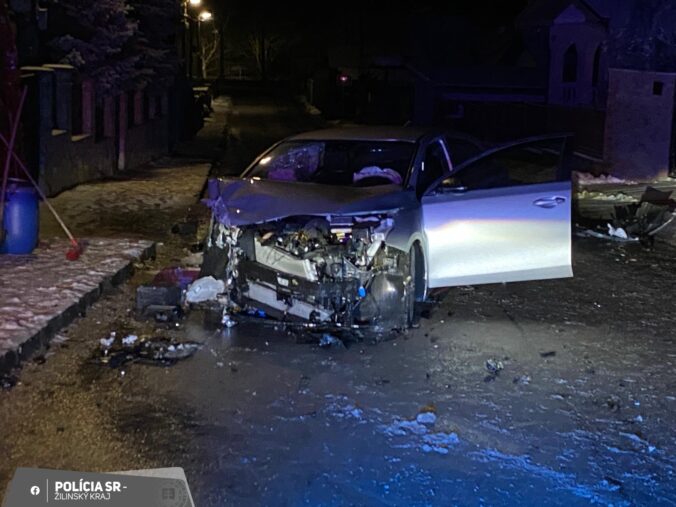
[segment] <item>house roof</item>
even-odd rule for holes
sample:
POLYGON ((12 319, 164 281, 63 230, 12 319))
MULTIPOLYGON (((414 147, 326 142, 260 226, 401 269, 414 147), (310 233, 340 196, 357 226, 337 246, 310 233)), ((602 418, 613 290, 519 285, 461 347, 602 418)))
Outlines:
POLYGON ((596 11, 590 4, 583 0, 532 0, 529 4, 519 15, 516 20, 516 24, 518 28, 545 26, 550 26, 558 16, 562 14, 566 9, 572 6, 581 12, 589 22, 596 23, 606 23, 607 19, 596 11))

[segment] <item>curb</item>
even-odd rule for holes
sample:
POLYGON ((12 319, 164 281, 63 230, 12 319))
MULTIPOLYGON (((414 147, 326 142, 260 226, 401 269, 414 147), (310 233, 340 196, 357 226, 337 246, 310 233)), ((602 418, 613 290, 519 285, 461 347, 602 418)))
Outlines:
POLYGON ((134 262, 150 259, 156 257, 156 244, 154 241, 151 245, 142 250, 140 256, 129 260, 123 267, 116 272, 106 276, 99 282, 98 286, 85 294, 75 303, 45 323, 43 327, 14 349, 10 349, 0 353, 0 375, 10 374, 11 370, 18 367, 34 353, 49 344, 56 333, 73 322, 79 316, 100 299, 103 294, 112 288, 126 282, 134 273, 134 262))

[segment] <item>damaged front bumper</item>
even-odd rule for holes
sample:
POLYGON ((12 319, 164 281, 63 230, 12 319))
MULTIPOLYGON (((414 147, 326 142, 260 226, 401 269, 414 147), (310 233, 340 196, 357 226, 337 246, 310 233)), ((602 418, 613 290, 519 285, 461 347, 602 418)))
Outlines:
POLYGON ((291 217, 284 220, 246 226, 227 226, 213 220, 207 248, 218 252, 225 260, 222 272, 214 274, 225 282, 225 297, 221 299, 226 311, 226 322, 234 315, 257 318, 263 317, 293 326, 322 329, 382 329, 403 328, 407 326, 405 304, 411 295, 406 271, 408 255, 385 244, 386 233, 392 228, 392 219, 388 217, 372 217, 368 220, 342 217, 332 221, 319 217, 291 217))

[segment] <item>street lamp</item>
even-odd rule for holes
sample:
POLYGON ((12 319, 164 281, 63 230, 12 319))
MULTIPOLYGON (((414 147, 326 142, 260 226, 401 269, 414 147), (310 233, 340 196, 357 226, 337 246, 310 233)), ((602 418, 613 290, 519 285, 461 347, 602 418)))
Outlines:
MULTIPOLYGON (((190 12, 202 5, 202 0, 182 0, 183 12, 184 33, 183 40, 183 54, 186 66, 187 73, 189 78, 192 79, 193 73, 193 44, 194 40, 193 29, 193 23, 202 19, 202 17, 207 11, 203 12, 196 18, 192 16, 190 12)), ((209 20, 211 17, 211 13, 208 13, 209 20)))
MULTIPOLYGON (((207 11, 204 11, 200 13, 198 17, 199 21, 204 22, 211 20, 213 16, 211 12, 207 11)), ((200 0, 196 0, 198 1, 200 0)))

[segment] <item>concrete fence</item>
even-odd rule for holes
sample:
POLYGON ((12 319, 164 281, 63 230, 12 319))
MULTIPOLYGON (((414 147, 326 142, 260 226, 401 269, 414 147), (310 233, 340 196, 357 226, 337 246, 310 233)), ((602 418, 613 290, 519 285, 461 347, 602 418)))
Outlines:
POLYGON ((21 68, 24 84, 29 88, 23 119, 23 153, 31 170, 45 192, 52 195, 83 182, 104 178, 143 164, 169 151, 173 140, 170 138, 169 93, 151 94, 144 90, 135 90, 115 96, 104 96, 97 91, 93 81, 82 77, 73 67, 66 65, 46 65, 37 67, 25 67, 21 68))

